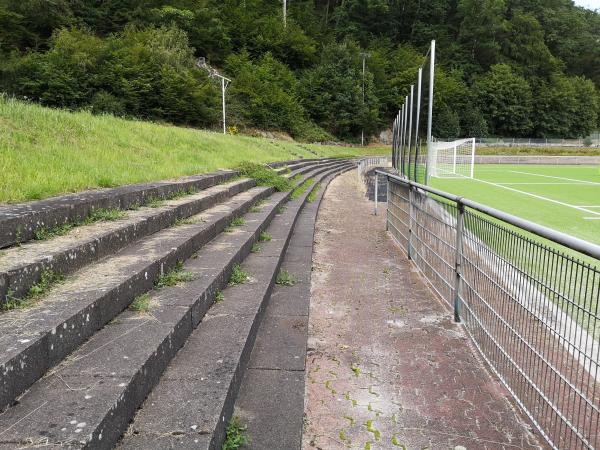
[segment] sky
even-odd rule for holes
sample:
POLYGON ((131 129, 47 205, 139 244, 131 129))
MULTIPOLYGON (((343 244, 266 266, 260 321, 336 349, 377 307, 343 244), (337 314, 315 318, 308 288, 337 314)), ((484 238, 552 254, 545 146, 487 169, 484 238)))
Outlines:
POLYGON ((591 9, 599 9, 600 11, 600 0, 573 0, 576 5, 585 7, 591 9))

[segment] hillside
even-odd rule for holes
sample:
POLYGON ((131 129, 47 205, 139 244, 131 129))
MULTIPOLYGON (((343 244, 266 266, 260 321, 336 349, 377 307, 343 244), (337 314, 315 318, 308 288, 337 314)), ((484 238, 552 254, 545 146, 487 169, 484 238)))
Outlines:
POLYGON ((233 80, 227 91, 229 123, 241 130, 247 127, 284 131, 303 141, 320 141, 334 138, 357 142, 363 129, 368 137, 389 126, 415 78, 416 68, 421 64, 431 39, 438 40, 434 134, 439 137, 468 136, 582 137, 598 128, 600 73, 600 13, 575 6, 571 0, 326 0, 289 2, 287 25, 283 25, 281 1, 265 0, 111 0, 96 2, 77 0, 0 0, 0 90, 54 107, 87 110, 198 127, 217 128, 220 122, 220 87, 193 63, 200 56, 233 80), (363 55, 366 71, 362 73, 363 55))
MULTIPOLYGON (((115 186, 133 183, 158 180, 234 167, 243 161, 265 162, 325 156, 348 156, 361 154, 362 149, 347 147, 330 147, 243 136, 225 136, 218 133, 138 121, 120 119, 107 115, 93 115, 87 112, 72 113, 6 99, 0 96, 0 194, 0 203, 27 201, 91 188, 115 186)), ((365 150, 383 154, 387 149, 369 148, 365 150)))

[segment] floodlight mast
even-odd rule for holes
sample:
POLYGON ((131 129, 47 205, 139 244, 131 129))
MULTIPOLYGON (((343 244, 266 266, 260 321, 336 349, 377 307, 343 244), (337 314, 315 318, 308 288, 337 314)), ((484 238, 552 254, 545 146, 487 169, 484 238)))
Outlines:
POLYGON ((205 57, 199 57, 196 63, 197 67, 207 71, 210 78, 220 78, 221 82, 222 96, 222 116, 223 130, 223 134, 226 134, 226 108, 225 93, 229 83, 232 81, 228 78, 218 73, 216 69, 210 67, 207 63, 205 57))

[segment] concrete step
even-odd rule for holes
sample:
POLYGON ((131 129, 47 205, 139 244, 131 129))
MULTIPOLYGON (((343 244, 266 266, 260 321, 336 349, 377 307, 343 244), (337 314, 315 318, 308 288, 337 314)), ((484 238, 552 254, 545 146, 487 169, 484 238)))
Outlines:
MULTIPOLYGON (((51 229, 60 225, 84 220, 93 210, 114 208, 121 209, 128 209, 135 205, 142 205, 150 198, 165 199, 178 192, 185 191, 199 191, 226 181, 237 176, 238 172, 231 170, 222 170, 217 172, 183 177, 178 179, 124 186, 115 188, 101 189, 92 190, 24 203, 4 206, 0 206, 0 248, 4 248, 33 239, 35 231, 41 228, 51 229)), ((329 159, 307 159, 296 161, 285 161, 269 164, 274 168, 280 168, 287 165, 304 164, 316 161, 333 160, 329 159)))
MULTIPOLYGON (((246 214, 246 223, 229 233, 223 233, 199 250, 185 265, 183 270, 192 275, 192 279, 180 285, 153 291, 148 296, 149 312, 124 311, 41 380, 19 399, 19 403, 6 411, 0 419, 0 448, 29 443, 91 448, 110 448, 126 427, 135 411, 158 380, 164 369, 212 303, 216 291, 226 284, 233 264, 243 259, 260 233, 269 223, 289 193, 275 193, 261 206, 259 211, 246 214)), ((320 168, 309 175, 317 176, 320 168)))
MULTIPOLYGON (((6 408, 29 386, 128 306, 134 298, 151 289, 157 277, 174 267, 178 261, 186 259, 221 232, 233 219, 245 213, 257 202, 272 194, 273 188, 256 187, 233 197, 227 201, 190 218, 190 224, 165 229, 132 244, 115 254, 81 269, 48 293, 42 300, 30 307, 6 312, 0 314, 0 410, 6 408)), ((304 175, 304 179, 328 169, 328 167, 316 167, 304 175)))
MULTIPOLYGON (((223 301, 212 306, 200 324, 166 370, 163 376, 137 413, 134 421, 117 448, 121 449, 166 448, 199 449, 220 449, 224 438, 226 425, 230 418, 239 385, 242 379, 266 303, 278 275, 280 264, 299 212, 311 192, 310 188, 304 195, 288 203, 285 212, 275 218, 268 229, 273 238, 270 242, 260 244, 261 250, 248 256, 242 265, 243 270, 248 272, 251 278, 248 283, 227 287, 223 292, 223 301)), ((354 165, 345 165, 321 176, 321 190, 332 177, 354 165)))
MULTIPOLYGON (((256 185, 255 180, 241 179, 210 187, 194 194, 167 201, 163 205, 153 208, 145 207, 135 211, 128 211, 124 218, 111 222, 103 222, 75 228, 65 235, 45 241, 34 241, 5 250, 0 257, 0 303, 21 298, 39 281, 45 271, 63 275, 71 273, 142 238, 196 214, 256 185)), ((305 162, 284 166, 280 170, 290 170, 289 177, 304 173, 317 165, 327 165, 333 163, 327 160, 323 162, 305 162)))
POLYGON ((246 428, 248 443, 240 448, 247 450, 277 449, 282 450, 301 450, 304 416, 305 373, 312 269, 312 256, 316 216, 325 189, 321 189, 314 201, 304 207, 299 217, 280 269, 285 270, 295 278, 296 282, 293 286, 276 285, 272 290, 240 388, 235 399, 234 414, 246 428))

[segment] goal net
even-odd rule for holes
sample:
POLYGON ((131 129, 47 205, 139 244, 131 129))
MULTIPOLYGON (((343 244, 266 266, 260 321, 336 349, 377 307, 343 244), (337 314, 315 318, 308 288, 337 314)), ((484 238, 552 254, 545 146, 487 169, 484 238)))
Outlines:
POLYGON ((428 157, 428 172, 429 176, 438 177, 464 177, 473 178, 474 170, 475 142, 475 138, 470 138, 451 141, 433 141, 430 146, 428 157))

